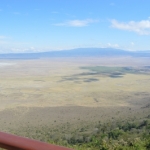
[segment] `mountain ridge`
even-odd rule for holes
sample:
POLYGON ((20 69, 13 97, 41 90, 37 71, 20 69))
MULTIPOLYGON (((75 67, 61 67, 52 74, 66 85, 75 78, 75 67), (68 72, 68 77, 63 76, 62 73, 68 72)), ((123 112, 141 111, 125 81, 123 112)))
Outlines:
POLYGON ((115 56, 124 56, 141 57, 150 57, 150 51, 129 51, 120 49, 108 48, 78 48, 69 50, 51 51, 45 52, 25 53, 14 53, 0 54, 0 59, 31 59, 36 58, 34 59, 42 58, 59 57, 90 57, 95 56, 99 57, 110 56, 108 57, 115 56))

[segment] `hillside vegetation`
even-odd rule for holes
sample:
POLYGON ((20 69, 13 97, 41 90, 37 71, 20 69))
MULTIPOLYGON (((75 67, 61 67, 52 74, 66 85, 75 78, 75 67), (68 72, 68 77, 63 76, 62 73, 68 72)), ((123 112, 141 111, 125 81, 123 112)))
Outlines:
POLYGON ((104 123, 99 122, 91 124, 84 125, 80 125, 79 128, 74 129, 72 128, 70 123, 69 122, 64 126, 60 126, 56 128, 54 127, 53 129, 48 127, 49 126, 43 126, 40 128, 31 127, 27 128, 22 128, 23 131, 17 131, 13 133, 18 134, 22 133, 24 136, 43 141, 53 144, 60 145, 78 150, 149 150, 150 148, 150 115, 146 116, 148 117, 137 119, 136 117, 133 119, 125 120, 123 119, 108 121, 104 123), (69 129, 69 133, 65 132, 64 129, 69 129))

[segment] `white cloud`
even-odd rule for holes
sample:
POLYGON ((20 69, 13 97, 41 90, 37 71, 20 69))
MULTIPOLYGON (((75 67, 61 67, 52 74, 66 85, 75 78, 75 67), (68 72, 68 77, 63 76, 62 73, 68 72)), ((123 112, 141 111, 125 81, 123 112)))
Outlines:
POLYGON ((6 39, 8 37, 4 36, 1 36, 0 34, 0 40, 6 39))
POLYGON ((119 44, 115 44, 107 43, 107 47, 115 48, 119 48, 119 44))
POLYGON ((1 35, 0 36, 0 47, 2 47, 2 45, 7 45, 7 43, 8 37, 1 35))
POLYGON ((118 20, 111 20, 111 27, 119 29, 124 30, 135 32, 138 34, 143 35, 150 35, 150 20, 142 20, 138 22, 134 21, 131 21, 126 23, 117 21, 118 20))
POLYGON ((55 24, 53 25, 60 26, 67 26, 78 27, 82 27, 87 26, 92 23, 98 22, 98 20, 88 19, 84 19, 86 20, 72 20, 61 23, 55 24))
POLYGON ((30 47, 31 50, 35 50, 35 47, 31 46, 33 47, 30 47))
POLYGON ((32 46, 30 47, 12 47, 8 49, 13 53, 25 53, 38 52, 38 48, 37 50, 36 48, 32 46))

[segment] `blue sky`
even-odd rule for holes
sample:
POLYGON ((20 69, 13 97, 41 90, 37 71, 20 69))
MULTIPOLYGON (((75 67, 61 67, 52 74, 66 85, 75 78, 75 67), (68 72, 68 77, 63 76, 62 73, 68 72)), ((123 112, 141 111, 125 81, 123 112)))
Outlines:
POLYGON ((132 50, 150 50, 150 0, 0 0, 0 53, 17 52, 33 52, 46 51, 68 49, 88 47, 109 47, 121 49, 132 50))

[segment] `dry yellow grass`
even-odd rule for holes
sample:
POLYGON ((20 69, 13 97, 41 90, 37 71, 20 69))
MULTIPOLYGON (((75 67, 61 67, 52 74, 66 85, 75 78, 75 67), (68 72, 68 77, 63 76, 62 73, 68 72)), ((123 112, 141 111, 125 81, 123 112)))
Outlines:
MULTIPOLYGON (((78 68, 82 66, 95 65, 99 65, 103 64, 101 59, 101 63, 97 60, 89 60, 89 64, 87 60, 83 61, 67 60, 59 60, 32 60, 16 61, 12 63, 15 65, 9 66, 1 67, 0 78, 1 87, 0 96, 1 97, 0 102, 0 110, 21 106, 30 107, 43 107, 66 106, 85 106, 89 107, 110 106, 126 106, 130 105, 130 101, 135 101, 147 95, 149 96, 150 86, 150 75, 128 74, 124 75, 124 77, 120 78, 112 78, 108 77, 96 76, 97 81, 93 82, 84 82, 84 80, 93 77, 91 76, 79 76, 79 80, 77 83, 73 80, 67 80, 63 81, 63 77, 67 77, 87 71, 78 68)), ((137 61, 135 61, 136 63, 129 64, 135 66, 137 61)), ((109 63, 105 65, 110 65, 109 63)), ((122 64, 125 65, 125 63, 122 64)))

